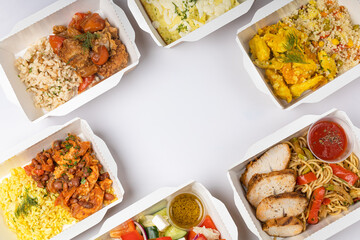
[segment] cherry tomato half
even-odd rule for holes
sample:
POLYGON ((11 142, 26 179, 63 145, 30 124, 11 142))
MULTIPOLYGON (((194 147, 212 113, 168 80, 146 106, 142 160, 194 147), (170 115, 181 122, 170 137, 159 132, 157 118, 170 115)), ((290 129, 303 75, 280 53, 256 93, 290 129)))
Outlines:
POLYGON ((28 176, 31 176, 32 170, 35 168, 30 165, 26 165, 24 168, 25 171, 28 176))
POLYGON ((98 65, 102 65, 108 61, 109 55, 108 51, 106 47, 102 45, 102 46, 97 47, 96 52, 94 51, 91 52, 91 59, 94 64, 98 65))
POLYGON ((82 13, 78 12, 74 14, 71 21, 70 20, 69 26, 81 31, 82 30, 81 25, 84 20, 91 14, 87 13, 82 13))
POLYGON ((84 77, 82 82, 78 88, 78 93, 81 93, 86 90, 89 85, 95 80, 95 75, 91 75, 93 76, 85 77, 84 77))
POLYGON ((91 31, 89 32, 94 32, 99 31, 105 28, 105 21, 99 14, 95 13, 93 13, 83 21, 80 25, 83 31, 86 32, 91 31))
POLYGON ((65 39, 65 38, 58 36, 54 35, 50 35, 49 38, 49 42, 55 54, 59 54, 58 53, 62 46, 63 42, 65 39))

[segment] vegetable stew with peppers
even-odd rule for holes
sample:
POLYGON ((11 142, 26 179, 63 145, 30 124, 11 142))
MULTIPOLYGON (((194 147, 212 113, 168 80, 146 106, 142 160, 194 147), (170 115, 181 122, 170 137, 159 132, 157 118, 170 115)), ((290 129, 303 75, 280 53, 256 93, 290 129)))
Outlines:
POLYGON ((77 219, 81 220, 89 216, 99 210, 105 205, 111 203, 116 197, 113 192, 112 183, 108 172, 104 172, 103 166, 96 158, 90 142, 81 140, 78 136, 70 134, 64 141, 60 140, 54 141, 51 148, 38 153, 29 165, 25 166, 24 169, 27 175, 31 176, 39 188, 43 188, 52 193, 60 193, 55 202, 55 206, 59 205, 71 212, 72 216, 77 219))

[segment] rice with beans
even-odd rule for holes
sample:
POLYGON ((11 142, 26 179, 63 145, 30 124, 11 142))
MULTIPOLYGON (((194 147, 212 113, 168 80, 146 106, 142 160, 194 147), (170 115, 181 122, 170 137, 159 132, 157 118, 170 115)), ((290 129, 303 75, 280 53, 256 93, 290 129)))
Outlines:
POLYGON ((354 25, 352 22, 351 17, 348 11, 344 6, 340 6, 337 0, 317 0, 319 1, 310 0, 309 3, 297 10, 288 17, 281 19, 285 24, 292 26, 307 34, 311 43, 309 47, 312 52, 316 53, 323 50, 336 61, 338 74, 343 73, 360 63, 360 32, 359 25, 354 25))
POLYGON ((18 76, 22 82, 26 85, 27 89, 33 96, 34 103, 36 107, 45 109, 46 111, 50 111, 71 99, 75 95, 77 94, 77 89, 81 82, 81 78, 77 75, 72 67, 61 61, 59 57, 54 53, 48 39, 45 37, 42 38, 28 49, 24 55, 24 56, 17 59, 15 65, 20 72, 18 76))
POLYGON ((0 209, 6 223, 11 230, 16 233, 18 239, 25 240, 42 240, 49 239, 60 233, 65 226, 76 222, 69 212, 60 206, 54 206, 55 199, 59 194, 48 193, 46 189, 37 187, 35 182, 31 177, 27 176, 24 169, 20 167, 11 170, 11 176, 3 180, 0 184, 0 209), (36 200, 37 204, 27 209, 26 214, 17 215, 17 209, 24 201, 26 195, 36 200))

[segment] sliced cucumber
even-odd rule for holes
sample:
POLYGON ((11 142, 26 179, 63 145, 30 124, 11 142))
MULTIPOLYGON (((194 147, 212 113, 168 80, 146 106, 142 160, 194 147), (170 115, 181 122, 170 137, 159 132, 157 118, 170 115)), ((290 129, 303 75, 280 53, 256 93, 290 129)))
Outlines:
POLYGON ((156 216, 154 215, 159 215, 163 217, 167 217, 167 208, 164 208, 154 214, 152 215, 156 216))
POLYGON ((178 228, 177 228, 172 225, 170 226, 166 229, 164 236, 165 235, 166 237, 170 237, 174 240, 179 239, 183 237, 187 234, 187 232, 178 228))
POLYGON ((152 226, 150 227, 146 227, 144 228, 147 236, 149 240, 150 239, 154 239, 159 238, 159 232, 156 226, 152 226))
POLYGON ((142 216, 140 219, 140 223, 145 227, 150 227, 155 226, 152 221, 154 217, 153 215, 144 215, 146 216, 142 216))

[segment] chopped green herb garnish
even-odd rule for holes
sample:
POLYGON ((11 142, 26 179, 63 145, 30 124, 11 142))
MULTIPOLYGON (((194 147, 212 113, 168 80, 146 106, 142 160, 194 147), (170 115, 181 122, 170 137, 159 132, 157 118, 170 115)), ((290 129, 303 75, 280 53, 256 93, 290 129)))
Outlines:
POLYGON ((71 135, 69 135, 66 139, 66 141, 71 140, 75 141, 76 140, 75 136, 71 135))
POLYGON ((31 73, 32 72, 32 68, 33 67, 29 68, 28 72, 31 73))
POLYGON ((75 39, 76 39, 82 42, 82 46, 85 50, 93 47, 93 40, 97 39, 101 36, 100 35, 96 33, 87 32, 76 36, 75 35, 75 39))
POLYGON ((187 26, 186 26, 182 24, 180 24, 179 26, 178 24, 177 31, 180 32, 178 33, 183 32, 187 31, 187 26))
POLYGON ((22 215, 27 215, 29 211, 32 206, 38 206, 37 198, 33 198, 29 195, 28 191, 30 190, 27 188, 25 188, 25 194, 21 196, 22 200, 20 204, 17 207, 15 211, 15 217, 17 218, 22 215))
POLYGON ((297 35, 293 32, 291 33, 289 33, 286 37, 286 43, 283 45, 286 50, 285 54, 283 57, 283 61, 286 63, 298 63, 307 64, 307 63, 304 58, 305 57, 302 49, 299 44, 299 40, 297 35))
POLYGON ((81 184, 84 184, 86 181, 86 179, 84 178, 81 179, 81 184))
POLYGON ((68 143, 66 143, 65 146, 66 149, 68 150, 72 149, 70 148, 73 147, 73 145, 68 143))

